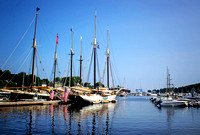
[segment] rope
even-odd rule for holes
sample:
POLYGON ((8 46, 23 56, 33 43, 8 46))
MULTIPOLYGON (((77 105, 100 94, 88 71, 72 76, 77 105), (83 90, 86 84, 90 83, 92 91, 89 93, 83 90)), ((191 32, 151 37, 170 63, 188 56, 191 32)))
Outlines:
POLYGON ((23 34, 21 38, 17 44, 17 45, 9 56, 1 67, 1 70, 3 68, 13 54, 18 47, 24 37, 28 31, 30 27, 35 19, 35 15, 33 19, 34 20, 32 20, 24 34, 23 34))
POLYGON ((52 69, 50 77, 50 81, 52 81, 52 80, 53 76, 52 78, 54 72, 54 68, 55 60, 52 67, 52 69))
MULTIPOLYGON (((93 58, 94 57, 91 57, 89 69, 87 79, 87 83, 89 80, 89 76, 91 68, 93 58)), ((92 50, 92 56, 93 56, 93 52, 94 53, 92 50)))
MULTIPOLYGON (((38 70, 38 58, 36 57, 36 73, 37 73, 37 76, 35 76, 35 86, 37 86, 37 76, 39 76, 38 72, 39 73, 39 70, 38 70)), ((37 56, 37 51, 36 51, 36 56, 37 56)), ((39 78, 38 78, 38 82, 39 82, 39 78)), ((36 49, 37 50, 37 49, 36 49)), ((39 83, 38 84, 39 84, 39 83)))
POLYGON ((73 69, 73 73, 72 77, 73 75, 76 76, 75 67, 74 60, 72 64, 73 69))
POLYGON ((83 80, 82 81, 84 85, 85 79, 84 72, 86 72, 86 69, 92 55, 93 47, 91 47, 90 56, 91 57, 88 57, 86 65, 84 66, 83 73, 83 80))
POLYGON ((60 76, 60 82, 62 82, 62 75, 60 70, 58 66, 58 61, 56 65, 57 65, 57 70, 60 76))
MULTIPOLYGON (((117 69, 118 68, 114 68, 115 72, 119 85, 121 85, 121 82, 117 73, 119 73, 117 69)), ((111 56, 112 62, 114 62, 114 65, 116 65, 115 63, 116 63, 114 58, 112 54, 111 56)), ((115 67, 116 67, 117 66, 115 66, 115 67)))
MULTIPOLYGON (((25 55, 26 52, 27 54, 28 49, 30 49, 32 48, 28 48, 16 61, 13 62, 15 63, 11 63, 13 64, 9 67, 7 68, 12 68, 14 64, 15 65, 16 63, 20 63, 18 61, 20 60, 23 55, 25 55)), ((0 77, 1 77, 7 72, 5 72, 2 74, 1 75, 0 77)), ((30 51, 31 50, 29 50, 29 51, 30 51)))
MULTIPOLYGON (((28 74, 31 74, 32 65, 33 61, 33 56, 30 61, 30 65, 29 63, 30 67, 29 65, 29 70, 28 74)), ((32 55, 33 55, 33 54, 32 53, 32 55)))
POLYGON ((99 65, 98 56, 96 52, 97 58, 97 63, 98 75, 99 79, 98 77, 100 83, 101 80, 100 73, 99 65))
POLYGON ((111 63, 110 63, 111 75, 113 87, 114 89, 114 84, 113 77, 114 79, 113 74, 111 66, 111 63))
MULTIPOLYGON (((68 76, 69 76, 70 72, 70 54, 69 56, 68 69, 67 77, 68 76)), ((70 88, 70 77, 69 77, 69 81, 68 85, 70 88)))
MULTIPOLYGON (((80 75, 80 62, 79 64, 79 68, 78 69, 77 76, 80 77, 79 75, 80 75)), ((79 83, 81 81, 76 81, 79 83)), ((81 79, 82 78, 80 78, 80 79, 81 79)))
POLYGON ((44 26, 46 26, 44 22, 43 24, 42 18, 41 21, 39 17, 38 19, 40 23, 37 25, 41 25, 41 30, 43 30, 45 34, 43 35, 46 35, 45 39, 50 43, 47 43, 51 45, 52 43, 50 39, 52 38, 48 38, 52 36, 49 36, 49 32, 47 32, 44 26))
POLYGON ((37 57, 38 57, 41 68, 43 72, 42 71, 42 75, 43 77, 43 73, 44 71, 44 75, 47 79, 47 75, 43 67, 42 62, 39 56, 39 54, 36 48, 37 53, 37 57))
MULTIPOLYGON (((104 76, 105 76, 105 69, 107 64, 105 59, 105 64, 104 63, 103 76, 102 76, 102 82, 101 83, 103 84, 104 81, 104 76)), ((106 58, 107 59, 107 58, 106 58)))
MULTIPOLYGON (((117 73, 119 72, 115 71, 114 71, 115 74, 117 78, 117 80, 120 86, 121 86, 121 82, 117 73)), ((113 69, 115 70, 115 68, 113 69)))
MULTIPOLYGON (((74 70, 74 78, 75 86, 78 82, 79 83, 78 77, 75 72, 75 68, 74 70)), ((74 65, 74 61, 73 64, 74 65)), ((74 67, 76 66, 72 66, 74 67)), ((78 69, 79 69, 79 68, 78 67, 78 69)), ((81 78, 80 77, 80 79, 81 79, 81 78)))
POLYGON ((70 58, 69 61, 67 63, 67 67, 68 71, 67 69, 67 75, 65 80, 64 85, 65 86, 67 79, 67 78, 69 74, 69 64, 70 58))
MULTIPOLYGON (((31 58, 29 66, 29 70, 28 75, 29 73, 28 79, 28 81, 29 83, 32 78, 31 75, 31 71, 33 60, 33 58, 31 58)), ((33 56, 33 53, 32 54, 33 56)))
MULTIPOLYGON (((25 64, 24 66, 24 70, 23 74, 22 87, 24 87, 24 77, 25 73, 24 75, 25 71, 25 64)), ((21 89, 24 90, 24 88, 21 89)))
POLYGON ((15 74, 11 79, 5 86, 6 87, 12 80, 16 74, 19 70, 20 68, 21 70, 21 68, 27 59, 30 54, 31 50, 30 50, 27 56, 21 65, 15 73, 15 74))

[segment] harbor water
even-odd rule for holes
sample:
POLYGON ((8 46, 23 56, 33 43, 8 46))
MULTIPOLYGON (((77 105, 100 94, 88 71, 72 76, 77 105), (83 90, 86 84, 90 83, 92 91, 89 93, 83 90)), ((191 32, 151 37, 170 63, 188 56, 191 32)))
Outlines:
POLYGON ((141 134, 139 135, 148 134, 160 134, 164 135, 179 134, 200 134, 200 109, 191 107, 166 107, 158 108, 152 103, 149 100, 150 97, 144 96, 128 96, 126 97, 117 97, 117 103, 97 104, 83 107, 79 107, 71 105, 42 105, 26 106, 4 107, 0 107, 0 134, 49 134, 76 134, 85 135, 92 134, 104 134, 102 135, 111 134, 115 135, 128 134, 126 135, 135 134, 141 134))

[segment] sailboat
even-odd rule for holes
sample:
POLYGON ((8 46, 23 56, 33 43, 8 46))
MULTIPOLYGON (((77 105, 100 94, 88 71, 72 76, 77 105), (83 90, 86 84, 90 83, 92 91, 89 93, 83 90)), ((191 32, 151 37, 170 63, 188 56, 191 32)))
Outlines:
MULTIPOLYGON (((107 84, 107 88, 103 87, 97 87, 96 84, 96 50, 97 46, 96 33, 96 20, 97 16, 95 11, 95 37, 93 43, 94 62, 94 87, 93 89, 89 88, 83 87, 78 86, 74 87, 71 86, 71 91, 70 96, 72 101, 76 102, 81 101, 81 102, 84 101, 90 104, 102 103, 111 102, 116 102, 116 97, 118 93, 121 90, 116 89, 112 90, 109 89, 109 53, 109 42, 108 40, 107 51, 107 84)), ((109 30, 107 30, 107 39, 109 39, 109 30)), ((82 62, 82 54, 81 52, 81 57, 80 62, 82 62)), ((81 65, 83 64, 80 64, 80 72, 81 70, 81 65)), ((80 73, 80 77, 81 79, 81 75, 80 73)), ((72 79, 72 74, 71 76, 72 79)), ((80 84, 81 86, 81 81, 80 84)), ((72 66, 71 69, 72 70, 72 66)), ((70 72, 72 73, 72 71, 70 72)), ((81 39, 82 41, 82 38, 81 39)))
POLYGON ((35 63, 36 47, 36 33, 37 23, 38 11, 40 10, 37 6, 36 13, 35 26, 33 42, 33 58, 32 71, 32 75, 31 79, 32 77, 31 86, 29 87, 5 87, 0 90, 3 91, 11 92, 11 94, 10 99, 12 100, 31 99, 35 99, 35 100, 39 98, 40 99, 49 99, 50 93, 49 95, 49 91, 46 87, 38 86, 34 86, 34 80, 35 76, 34 73, 35 63), (22 88, 28 88, 28 90, 21 90, 19 89, 24 89, 22 88))
POLYGON ((171 80, 170 75, 168 67, 167 68, 167 89, 166 93, 167 91, 167 96, 163 97, 160 97, 160 100, 158 100, 157 105, 159 108, 160 106, 163 107, 161 106, 166 107, 164 106, 169 107, 184 106, 188 106, 188 101, 182 101, 184 100, 180 101, 182 100, 173 99, 171 95, 170 97, 171 88, 169 87, 172 85, 171 82, 172 78, 171 80))
POLYGON ((121 97, 125 97, 129 94, 127 93, 130 93, 130 91, 127 87, 126 82, 126 77, 124 77, 124 87, 121 88, 121 90, 118 95, 121 97))
POLYGON ((54 66, 54 74, 53 83, 53 87, 50 87, 51 91, 51 92, 55 92, 55 97, 54 95, 51 99, 53 100, 54 99, 64 99, 64 95, 66 95, 62 93, 64 93, 66 88, 62 87, 56 86, 56 74, 57 62, 58 64, 57 59, 57 53, 58 39, 58 32, 57 34, 56 45, 55 49, 55 53, 54 66))

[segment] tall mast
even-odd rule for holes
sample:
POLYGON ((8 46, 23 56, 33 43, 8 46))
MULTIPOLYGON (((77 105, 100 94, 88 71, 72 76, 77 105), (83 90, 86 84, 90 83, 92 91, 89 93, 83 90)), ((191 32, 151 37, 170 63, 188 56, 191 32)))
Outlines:
POLYGON ((35 60, 36 46, 36 33, 37 23, 38 11, 41 10, 37 7, 36 11, 36 15, 35 28, 34 34, 33 45, 33 58, 32 71, 32 77, 31 90, 33 89, 34 81, 34 74, 35 60))
POLYGON ((97 12, 95 8, 95 36, 93 44, 94 56, 94 90, 96 87, 96 16, 97 12))
POLYGON ((73 54, 74 56, 73 51, 73 27, 71 28, 72 36, 72 41, 71 54, 70 53, 71 57, 71 70, 70 81, 70 85, 72 88, 72 73, 73 69, 72 71, 73 67, 73 54))
POLYGON ((82 57, 82 36, 80 37, 81 41, 81 49, 80 62, 80 83, 79 81, 81 87, 81 82, 82 84, 81 80, 82 68, 82 60, 83 62, 82 57))
POLYGON ((107 86, 109 90, 109 26, 107 26, 107 86))
POLYGON ((57 52, 58 38, 58 32, 57 34, 56 47, 55 52, 55 56, 54 69, 54 81, 53 86, 55 89, 55 82, 56 72, 57 58, 57 52))
POLYGON ((167 92, 170 92, 168 93, 172 92, 171 85, 172 87, 175 86, 171 83, 171 79, 172 80, 170 76, 171 76, 170 72, 167 66, 167 92))
POLYGON ((169 85, 168 88, 169 90, 167 91, 171 92, 171 86, 172 84, 171 83, 170 72, 167 74, 169 74, 168 81, 169 82, 168 85, 169 85))
POLYGON ((168 67, 167 68, 167 88, 166 92, 168 92, 169 86, 169 78, 168 67))

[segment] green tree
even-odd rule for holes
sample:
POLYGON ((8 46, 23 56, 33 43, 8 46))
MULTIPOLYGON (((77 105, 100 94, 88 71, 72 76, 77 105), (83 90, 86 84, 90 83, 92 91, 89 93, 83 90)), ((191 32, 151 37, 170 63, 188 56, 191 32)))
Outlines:
POLYGON ((102 82, 97 82, 96 85, 96 87, 104 87, 104 84, 100 83, 102 82))
POLYGON ((48 87, 50 84, 50 83, 48 79, 42 79, 42 84, 46 84, 48 87))
POLYGON ((150 93, 151 93, 151 90, 146 91, 150 93))
POLYGON ((2 80, 0 80, 0 88, 3 88, 5 86, 5 82, 2 80))

